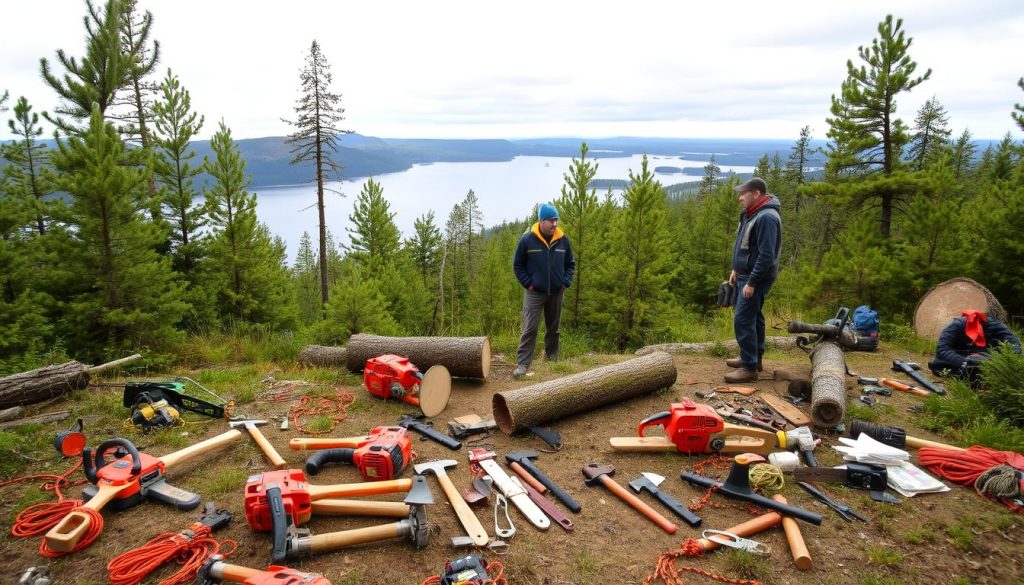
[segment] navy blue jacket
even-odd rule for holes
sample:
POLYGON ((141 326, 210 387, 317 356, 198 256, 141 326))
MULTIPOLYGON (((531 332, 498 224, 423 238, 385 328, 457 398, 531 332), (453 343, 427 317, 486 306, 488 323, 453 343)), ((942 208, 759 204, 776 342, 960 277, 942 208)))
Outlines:
POLYGON ((546 242, 539 231, 539 223, 535 223, 530 230, 526 231, 520 239, 514 255, 513 266, 517 280, 526 289, 549 294, 556 293, 571 284, 575 268, 575 262, 569 240, 560 228, 556 228, 550 242, 546 242))
POLYGON ((945 327, 940 336, 936 350, 936 359, 951 364, 961 364, 967 356, 973 353, 987 354, 990 349, 1003 342, 1011 344, 1017 354, 1021 353, 1020 341, 1006 325, 999 320, 989 316, 986 323, 982 324, 987 347, 982 348, 975 345, 965 332, 966 317, 958 317, 945 327))
POLYGON ((774 282, 778 271, 782 239, 782 230, 779 200, 773 196, 748 218, 746 210, 741 213, 733 251, 732 268, 737 274, 738 280, 746 280, 748 284, 755 287, 760 284, 774 282))

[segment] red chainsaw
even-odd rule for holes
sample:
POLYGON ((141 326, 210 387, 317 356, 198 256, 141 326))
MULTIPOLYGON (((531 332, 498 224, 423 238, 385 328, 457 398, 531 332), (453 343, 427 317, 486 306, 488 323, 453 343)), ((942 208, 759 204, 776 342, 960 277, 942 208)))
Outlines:
POLYGON ((447 369, 442 365, 434 365, 424 374, 405 357, 392 354, 385 354, 367 360, 363 371, 364 385, 371 394, 383 399, 395 399, 420 407, 424 414, 432 417, 443 411, 447 404, 451 391, 451 377, 447 369))
POLYGON ((368 435, 344 438, 294 438, 289 443, 289 447, 294 450, 316 450, 317 452, 307 458, 305 468, 307 474, 315 476, 326 463, 336 462, 355 464, 364 480, 369 481, 389 480, 401 474, 411 461, 411 443, 407 429, 400 427, 374 427, 368 435))
POLYGON ((719 453, 769 453, 778 448, 785 448, 788 439, 785 432, 776 432, 726 423, 711 406, 686 399, 679 403, 672 403, 669 411, 661 412, 646 418, 639 423, 636 437, 614 437, 609 441, 612 448, 617 451, 642 452, 659 452, 676 451, 686 454, 719 453), (645 430, 654 426, 663 426, 666 436, 644 436, 645 430))

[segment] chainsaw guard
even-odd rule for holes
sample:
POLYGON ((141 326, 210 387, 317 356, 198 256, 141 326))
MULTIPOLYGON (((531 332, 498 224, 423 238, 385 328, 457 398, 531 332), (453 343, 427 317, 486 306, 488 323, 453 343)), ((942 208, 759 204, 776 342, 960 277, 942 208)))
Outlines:
POLYGON ((644 432, 647 427, 652 426, 664 426, 667 419, 669 419, 671 415, 671 411, 664 411, 650 416, 642 420, 637 427, 637 437, 644 437, 644 432))

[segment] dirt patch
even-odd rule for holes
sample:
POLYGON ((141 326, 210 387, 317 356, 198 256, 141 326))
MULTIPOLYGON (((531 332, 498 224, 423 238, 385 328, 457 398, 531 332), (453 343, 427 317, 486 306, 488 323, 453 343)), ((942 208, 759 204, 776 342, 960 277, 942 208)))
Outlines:
MULTIPOLYGON (((822 526, 800 524, 815 565, 809 572, 794 568, 780 527, 755 537, 772 548, 768 563, 758 563, 735 553, 721 551, 678 562, 730 577, 755 577, 770 583, 1017 583, 1023 579, 1022 517, 977 497, 972 491, 954 485, 951 492, 905 499, 899 506, 876 504, 863 492, 825 485, 829 493, 869 517, 870 523, 847 522, 789 482, 782 492, 791 503, 823 514, 822 526)), ((678 549, 683 541, 700 534, 680 521, 678 533, 669 536, 603 488, 584 486, 580 468, 590 462, 612 463, 618 468, 615 478, 623 487, 644 470, 668 477, 663 487, 686 504, 697 501, 703 493, 678 479, 679 473, 704 459, 673 454, 617 454, 608 448, 608 437, 633 435, 639 419, 667 408, 669 403, 718 385, 726 368, 719 357, 680 354, 675 359, 680 375, 672 388, 551 424, 562 432, 566 444, 560 452, 542 453, 536 464, 582 503, 582 513, 570 515, 577 528, 570 534, 553 525, 546 533, 535 530, 516 510, 512 514, 518 531, 506 556, 483 551, 486 558, 503 562, 510 584, 640 583, 655 566, 660 553, 678 549)), ((451 548, 449 538, 463 533, 434 478, 429 479, 438 503, 426 510, 432 528, 429 546, 420 550, 399 541, 360 546, 291 563, 294 568, 324 573, 334 584, 414 584, 441 570, 445 561, 468 553, 451 548)), ((239 543, 232 562, 260 568, 270 563, 268 536, 251 532, 244 518, 241 489, 246 475, 269 469, 260 452, 250 440, 177 468, 168 477, 171 483, 207 496, 236 515, 232 525, 215 536, 239 543)), ((93 546, 68 557, 49 561, 55 583, 106 584, 106 561, 123 551, 140 545, 160 532, 184 530, 199 512, 178 512, 160 504, 146 503, 127 511, 107 513, 103 535, 93 546)), ((513 381, 512 366, 496 355, 488 383, 456 380, 450 407, 436 421, 442 428, 446 419, 473 412, 489 418, 492 394, 624 359, 630 356, 585 356, 556 364, 536 363, 533 377, 513 381)), ((339 380, 358 396, 348 418, 331 436, 358 435, 377 425, 393 424, 406 407, 369 398, 352 375, 339 374, 339 380)), ((946 440, 921 430, 909 408, 921 399, 898 393, 875 404, 879 422, 902 427, 915 436, 946 440)), ((4 564, 11 576, 32 565, 47 564, 37 553, 39 538, 18 539, 0 536, 4 564)), ((471 477, 465 450, 454 452, 434 443, 416 441, 414 447, 421 461, 451 457, 460 463, 449 473, 458 487, 468 487, 471 477)), ((315 517, 306 525, 314 534, 387 523, 384 519, 315 517)), ((848 355, 849 367, 865 376, 888 375, 892 353, 848 355)), ((705 528, 723 529, 751 518, 745 511, 728 508, 701 509, 705 528)), ((537 438, 497 434, 479 442, 501 453, 520 448, 547 448, 537 438)), ((802 352, 770 353, 765 367, 807 373, 810 362, 802 352)), ((288 440, 300 434, 270 426, 264 433, 294 468, 301 468, 303 457, 287 448, 288 440)), ((355 469, 337 465, 326 468, 311 482, 320 485, 360 481, 355 469)), ((0 510, 8 520, 17 512, 15 503, 36 487, 6 488, 0 510)), ((238 409, 263 418, 285 413, 288 403, 253 403, 238 409)), ((186 426, 189 443, 223 432, 219 423, 186 426)), ((816 452, 821 465, 839 464, 839 455, 825 446, 816 452)), ((119 434, 119 428, 92 429, 90 441, 119 434)), ((488 532, 493 533, 492 509, 476 511, 488 532)), ((62 472, 68 464, 56 462, 31 471, 62 472)), ((279 379, 304 377, 303 369, 274 373, 279 379)), ((774 392, 770 378, 756 383, 761 392, 774 392)), ((710 582, 704 577, 684 576, 687 582, 710 582)), ((168 447, 152 447, 156 455, 174 450, 168 447)), ((643 496, 653 507, 661 507, 649 496, 643 496)), ((111 388, 92 392, 120 392, 111 388)), ((378 499, 401 500, 398 495, 378 499)))

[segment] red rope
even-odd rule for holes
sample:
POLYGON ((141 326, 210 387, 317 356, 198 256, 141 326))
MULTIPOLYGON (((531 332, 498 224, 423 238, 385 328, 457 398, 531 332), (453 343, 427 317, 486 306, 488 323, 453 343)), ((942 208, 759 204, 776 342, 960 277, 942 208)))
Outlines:
POLYGON ((337 425, 344 421, 348 415, 348 407, 355 402, 355 395, 338 388, 335 397, 328 397, 312 398, 308 395, 293 403, 289 411, 289 416, 295 429, 303 433, 316 435, 332 433, 337 425), (299 420, 304 417, 312 417, 319 415, 329 415, 333 424, 328 430, 311 430, 303 427, 299 420), (313 404, 314 399, 318 402, 313 404))
POLYGON ((53 491, 57 498, 57 502, 45 502, 26 507, 16 517, 11 529, 11 535, 20 538, 42 534, 57 524, 69 513, 83 504, 83 500, 75 499, 66 499, 62 490, 88 482, 84 479, 72 481, 67 479, 81 467, 83 461, 80 460, 63 474, 39 474, 19 477, 0 482, 0 489, 12 485, 39 480, 43 480, 39 487, 46 491, 53 491))
POLYGON ((694 566, 675 567, 675 563, 679 557, 695 557, 701 555, 704 551, 697 539, 689 539, 681 544, 680 549, 664 553, 660 556, 655 570, 644 579, 643 585, 651 585, 660 581, 668 585, 685 585, 681 576, 681 572, 692 572, 721 582, 739 585, 764 585, 759 581, 725 577, 694 566))
POLYGON ((141 582, 151 573, 167 562, 174 560, 182 567, 171 576, 158 585, 181 585, 192 582, 205 561, 214 555, 230 556, 237 548, 237 543, 232 540, 218 541, 213 538, 211 528, 197 522, 181 533, 166 533, 158 535, 139 548, 121 554, 114 558, 107 564, 110 585, 135 585, 141 582))
POLYGON ((930 447, 923 447, 918 450, 918 458, 921 464, 927 467, 934 473, 945 479, 961 485, 973 485, 974 481, 983 473, 994 466, 1005 464, 1024 471, 1024 456, 1017 453, 1005 451, 999 451, 980 446, 971 446, 965 451, 957 451, 949 449, 930 447))
POLYGON ((68 551, 59 551, 51 549, 46 545, 45 539, 40 542, 39 549, 40 555, 44 557, 53 558, 64 556, 77 552, 89 546, 98 538, 102 531, 104 524, 102 515, 97 511, 91 508, 79 506, 75 508, 72 512, 80 512, 84 514, 88 517, 87 528, 85 533, 74 547, 68 551))

